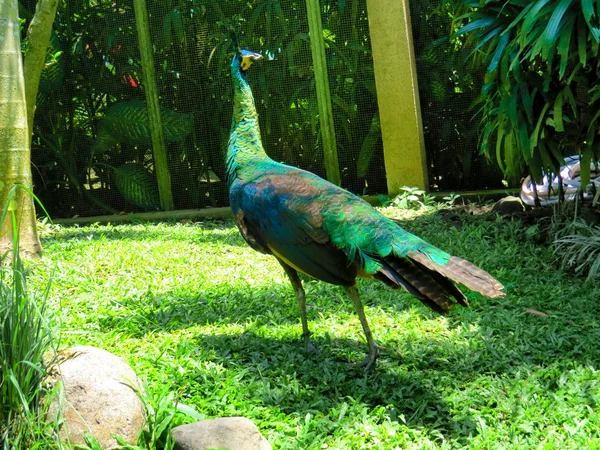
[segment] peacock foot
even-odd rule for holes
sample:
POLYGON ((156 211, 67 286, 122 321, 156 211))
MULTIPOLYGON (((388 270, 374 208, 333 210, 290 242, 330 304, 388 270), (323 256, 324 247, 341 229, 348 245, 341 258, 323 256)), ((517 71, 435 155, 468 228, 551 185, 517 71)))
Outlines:
POLYGON ((308 332, 310 333, 303 334, 304 339, 305 343, 305 348, 306 352, 310 354, 314 354, 318 353, 318 351, 315 346, 311 343, 310 338, 310 337, 312 333, 308 332))
POLYGON ((374 368, 377 360, 380 355, 380 351, 385 351, 385 348, 373 342, 373 345, 369 347, 369 352, 365 360, 359 363, 349 363, 348 365, 352 367, 360 367, 364 368, 364 371, 367 372, 374 368))

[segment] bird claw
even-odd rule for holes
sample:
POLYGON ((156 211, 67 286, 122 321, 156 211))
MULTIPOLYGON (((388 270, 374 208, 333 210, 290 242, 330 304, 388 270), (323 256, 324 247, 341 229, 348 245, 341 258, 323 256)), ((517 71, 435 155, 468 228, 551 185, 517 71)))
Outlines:
POLYGON ((374 368, 377 360, 380 355, 378 351, 385 351, 385 348, 375 343, 372 348, 369 349, 369 353, 365 359, 365 360, 359 363, 346 363, 350 367, 360 367, 364 368, 364 371, 367 372, 374 368))
POLYGON ((312 333, 308 332, 310 333, 303 334, 303 335, 305 342, 305 348, 306 352, 310 354, 314 354, 318 353, 318 351, 315 346, 311 343, 310 338, 310 337, 312 333))
POLYGON ((318 352, 318 351, 314 345, 311 343, 309 342, 305 344, 305 346, 306 352, 310 354, 317 354, 318 352))

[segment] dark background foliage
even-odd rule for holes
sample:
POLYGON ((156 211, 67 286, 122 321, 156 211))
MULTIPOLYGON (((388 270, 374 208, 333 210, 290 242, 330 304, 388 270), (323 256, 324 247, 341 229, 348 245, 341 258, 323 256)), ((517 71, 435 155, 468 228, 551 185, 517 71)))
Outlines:
MULTIPOLYGON (((224 177, 224 156, 231 118, 232 88, 228 70, 232 50, 227 31, 236 30, 242 45, 265 54, 265 61, 255 66, 250 76, 260 116, 265 148, 274 159, 302 167, 324 176, 314 80, 305 2, 261 0, 251 2, 198 0, 148 0, 150 24, 176 209, 227 205, 224 177)), ((36 192, 53 216, 91 215, 106 212, 156 209, 158 202, 144 94, 144 76, 139 54, 134 12, 130 1, 61 1, 39 95, 32 152, 36 192)), ((386 193, 386 183, 365 1, 339 1, 323 2, 322 15, 343 187, 360 194, 386 193)), ((35 8, 35 0, 22 1, 23 18, 35 8)))

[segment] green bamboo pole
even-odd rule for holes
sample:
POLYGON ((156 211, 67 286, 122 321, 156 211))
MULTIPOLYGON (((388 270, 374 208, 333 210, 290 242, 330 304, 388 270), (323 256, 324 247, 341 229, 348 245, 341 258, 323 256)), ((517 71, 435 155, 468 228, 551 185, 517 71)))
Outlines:
POLYGON ((144 87, 149 117, 155 167, 161 206, 163 210, 174 210, 170 175, 167 162, 167 153, 161 118, 158 92, 153 55, 153 49, 149 27, 149 19, 145 0, 133 0, 140 52, 144 78, 144 87))
POLYGON ((326 171, 327 179, 336 185, 340 185, 341 181, 336 142, 334 124, 326 61, 321 15, 320 0, 306 0, 308 16, 310 39, 316 86, 321 135, 323 145, 324 161, 326 171))

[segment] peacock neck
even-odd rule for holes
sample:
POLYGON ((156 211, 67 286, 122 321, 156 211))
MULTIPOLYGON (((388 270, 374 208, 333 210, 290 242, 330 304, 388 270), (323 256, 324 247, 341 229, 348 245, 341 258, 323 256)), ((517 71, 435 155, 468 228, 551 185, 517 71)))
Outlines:
POLYGON ((233 62, 231 71, 234 87, 234 109, 226 162, 228 183, 230 186, 235 178, 243 178, 255 172, 256 164, 269 159, 262 146, 258 117, 252 92, 245 75, 241 70, 239 62, 235 57, 233 62))

